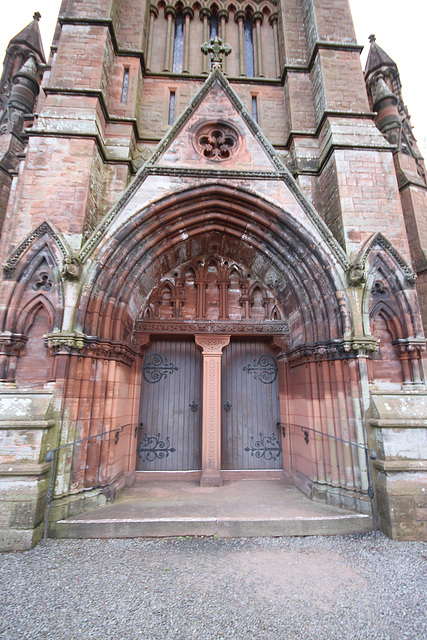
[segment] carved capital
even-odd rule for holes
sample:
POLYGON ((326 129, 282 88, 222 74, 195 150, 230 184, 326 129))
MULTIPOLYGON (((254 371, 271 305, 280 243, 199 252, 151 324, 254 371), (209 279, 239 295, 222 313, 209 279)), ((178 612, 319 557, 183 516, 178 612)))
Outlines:
POLYGON ((134 334, 132 341, 132 345, 139 353, 143 352, 149 347, 151 343, 149 334, 134 334))
POLYGON ((419 354, 426 349, 426 340, 424 339, 408 338, 410 339, 400 339, 392 342, 396 348, 399 355, 403 356, 418 357, 419 354))
POLYGON ((205 17, 209 20, 211 18, 212 14, 211 10, 207 7, 202 7, 200 10, 199 17, 200 15, 200 20, 202 20, 202 22, 205 17))
POLYGON ((80 353, 84 348, 85 344, 85 335, 80 332, 59 332, 54 332, 47 335, 48 346, 55 355, 60 354, 80 353))
POLYGON ((195 339, 196 345, 202 349, 203 355, 216 355, 220 356, 222 354, 222 350, 229 344, 231 335, 208 335, 210 336, 196 334, 195 339))
POLYGON ((189 16, 191 20, 192 19, 194 18, 194 11, 190 6, 186 6, 185 8, 184 6, 182 13, 184 17, 189 16))
POLYGON ((289 348, 289 338, 285 336, 275 336, 272 340, 271 344, 277 358, 283 357, 289 348))
POLYGON ((170 15, 171 15, 174 20, 176 16, 176 10, 173 6, 169 5, 167 5, 164 10, 164 14, 166 18, 170 15))
POLYGON ((379 345, 378 340, 374 337, 355 336, 352 340, 344 342, 344 350, 347 354, 352 351, 356 353, 361 356, 369 356, 373 353, 379 350, 379 345))
POLYGON ((28 337, 22 334, 5 333, 0 335, 0 354, 8 356, 21 356, 28 338, 28 337))

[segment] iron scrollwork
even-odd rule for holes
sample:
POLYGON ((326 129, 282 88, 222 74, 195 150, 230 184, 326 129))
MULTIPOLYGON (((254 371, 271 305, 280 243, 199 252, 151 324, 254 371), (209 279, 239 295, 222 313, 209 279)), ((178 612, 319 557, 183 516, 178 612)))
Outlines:
POLYGON ((170 439, 168 435, 163 441, 159 432, 156 436, 145 434, 137 447, 137 453, 140 459, 144 462, 153 462, 158 459, 161 460, 169 456, 169 453, 174 453, 176 449, 170 446, 170 439))
POLYGON ((282 448, 279 442, 278 442, 274 433, 269 436, 264 436, 261 432, 259 435, 259 439, 255 440, 254 436, 251 436, 249 446, 245 447, 245 451, 251 453, 251 455, 259 459, 263 458, 268 461, 277 460, 281 454, 282 448))
POLYGON ((153 353, 145 358, 142 369, 142 373, 143 377, 147 382, 152 384, 160 382, 161 379, 166 378, 168 374, 172 375, 176 371, 178 371, 178 367, 168 361, 168 359, 157 353, 153 353))
POLYGON ((253 361, 242 369, 249 374, 253 374, 255 379, 259 380, 262 384, 270 384, 274 383, 278 375, 278 367, 275 358, 269 354, 263 354, 258 358, 253 361))

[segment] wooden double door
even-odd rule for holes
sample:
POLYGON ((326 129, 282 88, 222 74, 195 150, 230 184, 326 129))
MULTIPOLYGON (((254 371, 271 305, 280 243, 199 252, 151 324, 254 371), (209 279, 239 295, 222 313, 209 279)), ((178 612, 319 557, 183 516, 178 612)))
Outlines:
MULTIPOLYGON (((180 339, 170 338, 153 340, 143 362, 141 398, 141 420, 142 426, 137 447, 137 470, 150 471, 185 471, 201 469, 202 434, 202 398, 203 384, 202 355, 192 337, 180 339)), ((257 338, 232 340, 222 353, 221 367, 221 468, 226 470, 282 469, 282 461, 279 428, 279 395, 277 363, 267 341, 257 338)))

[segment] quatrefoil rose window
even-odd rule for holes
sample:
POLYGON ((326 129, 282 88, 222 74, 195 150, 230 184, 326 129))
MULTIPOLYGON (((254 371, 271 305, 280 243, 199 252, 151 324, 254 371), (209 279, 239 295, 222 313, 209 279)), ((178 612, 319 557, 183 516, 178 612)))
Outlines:
POLYGON ((229 126, 221 123, 210 123, 204 125, 197 130, 194 137, 195 145, 196 149, 201 156, 207 159, 215 161, 222 161, 230 159, 237 149, 238 141, 238 135, 236 131, 229 126))

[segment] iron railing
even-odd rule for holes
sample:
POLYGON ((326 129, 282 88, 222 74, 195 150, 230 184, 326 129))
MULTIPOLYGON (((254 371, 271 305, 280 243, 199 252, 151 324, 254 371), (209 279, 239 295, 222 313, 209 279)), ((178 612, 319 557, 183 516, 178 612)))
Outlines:
POLYGON ((114 443, 117 444, 119 440, 119 436, 125 428, 131 427, 135 427, 134 437, 137 438, 138 428, 142 425, 134 423, 129 423, 107 431, 106 431, 56 447, 48 452, 46 458, 46 462, 52 462, 50 478, 50 483, 46 498, 47 505, 46 508, 46 514, 43 540, 44 544, 46 543, 48 528, 50 507, 54 498, 53 489, 55 474, 57 456, 57 452, 61 450, 87 441, 105 436, 112 433, 115 433, 114 443))
POLYGON ((310 427, 305 426, 293 423, 285 423, 277 422, 277 428, 281 430, 283 437, 286 437, 286 427, 295 427, 301 430, 304 437, 304 441, 309 445, 309 431, 351 446, 357 448, 364 450, 366 459, 366 463, 368 483, 367 493, 370 500, 372 517, 373 521, 375 537, 377 536, 377 531, 374 501, 374 491, 372 481, 372 476, 370 466, 370 460, 376 460, 377 456, 376 452, 364 445, 349 441, 343 439, 310 427))

